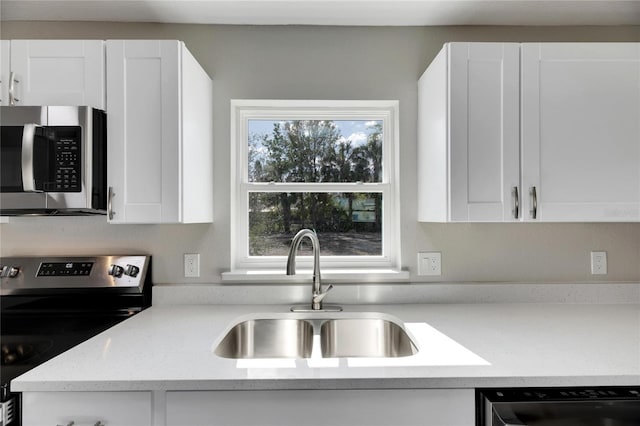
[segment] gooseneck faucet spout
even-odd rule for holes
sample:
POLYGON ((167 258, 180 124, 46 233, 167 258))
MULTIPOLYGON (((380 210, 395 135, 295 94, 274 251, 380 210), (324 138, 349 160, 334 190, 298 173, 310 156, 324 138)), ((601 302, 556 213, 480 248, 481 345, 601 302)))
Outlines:
POLYGON ((315 231, 308 229, 301 229, 294 237, 292 241, 287 260, 286 273, 288 275, 295 275, 295 263, 297 252, 301 243, 304 238, 307 238, 311 241, 313 254, 313 281, 311 310, 322 310, 322 300, 333 287, 332 285, 329 285, 323 293, 321 286, 320 259, 320 249, 318 237, 315 231))

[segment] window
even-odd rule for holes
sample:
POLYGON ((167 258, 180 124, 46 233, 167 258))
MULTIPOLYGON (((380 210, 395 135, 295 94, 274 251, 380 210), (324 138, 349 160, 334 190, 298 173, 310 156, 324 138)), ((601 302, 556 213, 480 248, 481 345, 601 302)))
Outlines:
MULTIPOLYGON (((398 101, 294 101, 272 100, 232 100, 231 122, 232 154, 231 221, 232 266, 234 270, 284 269, 290 241, 297 231, 304 228, 316 229, 320 243, 322 268, 399 268, 399 213, 397 165, 397 131, 398 101)), ((310 248, 302 244, 299 264, 310 266, 310 248)))

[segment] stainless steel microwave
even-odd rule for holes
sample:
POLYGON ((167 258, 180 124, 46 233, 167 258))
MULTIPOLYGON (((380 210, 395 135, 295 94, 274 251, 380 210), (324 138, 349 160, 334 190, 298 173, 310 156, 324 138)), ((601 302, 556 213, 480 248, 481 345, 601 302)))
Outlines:
POLYGON ((4 107, 0 108, 0 215, 10 216, 23 215, 71 215, 106 214, 107 193, 106 170, 106 114, 102 111, 88 107, 50 106, 34 107, 4 107))

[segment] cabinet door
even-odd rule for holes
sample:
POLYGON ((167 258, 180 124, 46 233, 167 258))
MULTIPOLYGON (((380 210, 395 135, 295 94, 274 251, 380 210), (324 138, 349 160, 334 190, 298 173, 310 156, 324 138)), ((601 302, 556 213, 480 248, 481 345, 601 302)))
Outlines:
POLYGON ((9 83, 10 69, 10 41, 6 40, 0 40, 0 106, 4 106, 9 105, 8 94, 9 83))
POLYGON ((179 176, 180 144, 179 121, 181 112, 179 107, 180 85, 180 66, 179 55, 180 43, 176 41, 139 41, 107 40, 107 66, 108 150, 108 185, 113 188, 111 202, 113 214, 110 223, 164 223, 179 222, 179 176))
POLYGON ((22 406, 23 426, 61 425, 88 426, 95 426, 99 421, 101 425, 113 426, 151 426, 152 401, 150 392, 24 392, 22 396, 22 406))
POLYGON ((534 201, 537 201, 535 220, 552 221, 640 221, 640 43, 543 43, 522 45, 522 107, 523 189, 529 193, 525 200, 525 219, 533 220, 534 201), (532 195, 535 186, 537 200, 532 195))
POLYGON ((51 105, 89 106, 105 109, 104 64, 104 42, 100 40, 11 40, 11 69, 16 75, 15 89, 16 105, 51 105))
POLYGON ((308 426, 418 426, 471 426, 475 425, 474 389, 405 389, 399 390, 340 390, 276 391, 235 391, 167 392, 166 426, 280 426, 285 425, 308 426))
POLYGON ((518 115, 519 95, 519 45, 514 43, 450 43, 449 48, 449 88, 450 106, 449 113, 451 209, 450 220, 455 221, 517 221, 515 213, 515 197, 519 187, 519 119, 518 115))

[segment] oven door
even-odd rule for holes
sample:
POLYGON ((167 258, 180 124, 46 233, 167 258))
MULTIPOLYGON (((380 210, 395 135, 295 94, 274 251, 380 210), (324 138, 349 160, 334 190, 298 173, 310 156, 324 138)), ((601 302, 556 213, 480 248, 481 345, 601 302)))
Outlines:
POLYGON ((118 298, 106 296, 86 299, 72 296, 49 297, 37 296, 2 296, 2 314, 0 320, 0 385, 0 426, 21 426, 21 401, 20 394, 10 392, 10 381, 41 364, 139 312, 141 307, 124 308, 127 304, 127 300, 121 300, 122 306, 114 306, 114 301, 118 298))
POLYGON ((490 409, 485 411, 487 416, 484 426, 637 426, 640 421, 640 400, 599 400, 561 401, 537 402, 510 402, 488 403, 490 409))

